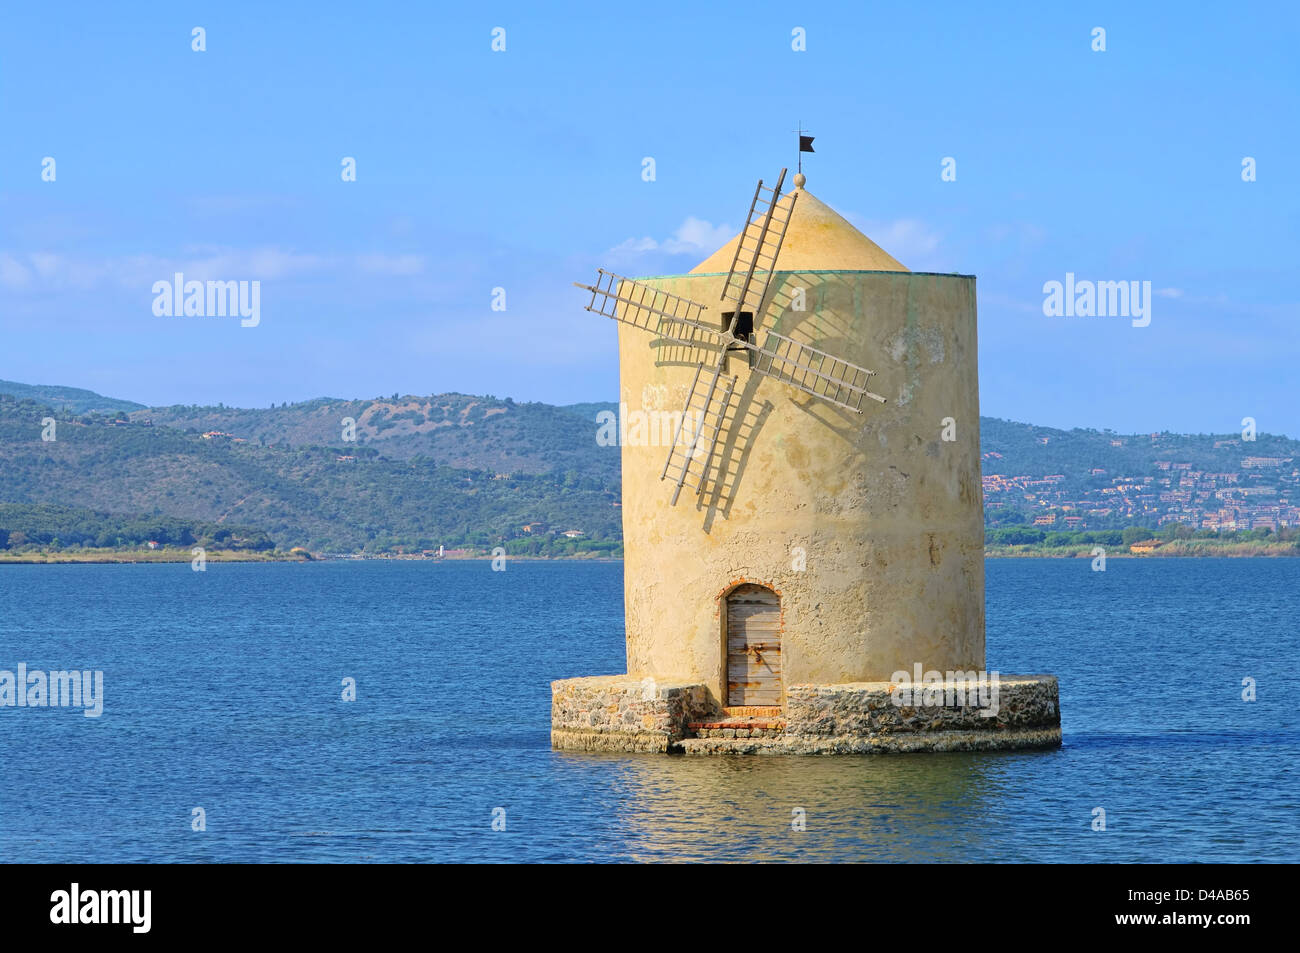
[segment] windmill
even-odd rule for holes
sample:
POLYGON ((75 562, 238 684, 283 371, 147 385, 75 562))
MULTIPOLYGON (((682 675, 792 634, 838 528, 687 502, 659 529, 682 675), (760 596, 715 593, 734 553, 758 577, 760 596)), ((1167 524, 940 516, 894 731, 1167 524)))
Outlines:
MULTIPOLYGON (((633 280, 602 270, 580 301, 589 310, 618 322, 622 500, 625 670, 612 675, 562 679, 552 683, 552 746, 567 750, 708 753, 829 753, 1059 746, 1059 690, 1054 676, 999 677, 1002 710, 1021 713, 995 722, 969 697, 919 719, 865 716, 893 710, 909 673, 984 672, 986 660, 984 530, 979 421, 976 277, 911 271, 793 176, 790 195, 785 172, 755 189, 741 232, 685 272, 633 280)), ((811 150, 811 137, 800 130, 800 153, 811 150)))
POLYGON ((710 320, 707 306, 599 268, 595 285, 574 284, 592 293, 585 309, 639 329, 673 344, 717 353, 712 365, 699 361, 660 479, 674 481, 670 505, 675 505, 684 486, 694 488, 698 499, 710 482, 715 447, 724 431, 739 376, 723 377, 729 352, 744 353, 750 373, 757 373, 843 409, 862 414, 866 399, 884 404, 886 398, 867 389, 871 371, 775 331, 767 298, 776 263, 799 192, 781 193, 787 170, 783 168, 773 188, 759 180, 721 293, 717 321, 710 320), (692 414, 697 423, 684 434, 692 414))

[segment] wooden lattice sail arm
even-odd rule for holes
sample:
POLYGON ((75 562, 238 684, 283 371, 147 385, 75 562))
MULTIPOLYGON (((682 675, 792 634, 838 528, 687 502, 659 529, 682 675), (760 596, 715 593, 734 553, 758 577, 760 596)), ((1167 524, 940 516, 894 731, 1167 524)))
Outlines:
POLYGON ((698 366, 661 475, 661 479, 673 479, 674 488, 670 503, 674 506, 684 485, 694 487, 697 497, 705 492, 713 464, 713 458, 737 379, 722 379, 722 362, 713 367, 711 374, 705 377, 705 365, 698 366))
POLYGON ((575 286, 591 292, 592 296, 585 309, 613 319, 686 346, 720 346, 721 337, 717 329, 705 324, 702 315, 707 309, 701 304, 599 268, 596 285, 586 285, 575 282, 575 286), (702 342, 699 336, 702 331, 705 335, 702 342))
POLYGON ((769 330, 765 335, 762 346, 747 342, 740 342, 750 353, 752 370, 843 408, 861 413, 864 400, 869 399, 882 403, 887 402, 884 397, 866 389, 873 372, 813 347, 769 330))
POLYGON ((786 171, 782 169, 775 188, 768 188, 759 180, 744 227, 740 233, 732 263, 720 297, 736 312, 757 313, 761 307, 771 280, 798 194, 794 192, 782 197, 781 190, 786 171))

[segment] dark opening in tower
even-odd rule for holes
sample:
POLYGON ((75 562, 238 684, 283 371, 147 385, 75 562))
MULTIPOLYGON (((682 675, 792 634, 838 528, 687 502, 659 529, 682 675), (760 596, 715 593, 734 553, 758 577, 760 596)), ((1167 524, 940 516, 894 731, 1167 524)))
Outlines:
MULTIPOLYGON (((752 312, 742 311, 736 318, 733 336, 737 341, 752 342, 754 333, 754 318, 752 312)), ((736 312, 724 312, 722 315, 724 330, 730 325, 732 319, 736 312)))

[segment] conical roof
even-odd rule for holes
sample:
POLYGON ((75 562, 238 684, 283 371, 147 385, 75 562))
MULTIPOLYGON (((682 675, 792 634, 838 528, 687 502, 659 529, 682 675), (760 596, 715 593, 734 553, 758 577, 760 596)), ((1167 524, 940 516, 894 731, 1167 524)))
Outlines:
MULTIPOLYGON (((841 271, 904 271, 909 270, 840 215, 805 189, 798 188, 795 205, 774 270, 783 271, 813 271, 818 270, 841 271)), ((739 239, 739 234, 694 268, 691 273, 725 273, 730 270, 739 239)))

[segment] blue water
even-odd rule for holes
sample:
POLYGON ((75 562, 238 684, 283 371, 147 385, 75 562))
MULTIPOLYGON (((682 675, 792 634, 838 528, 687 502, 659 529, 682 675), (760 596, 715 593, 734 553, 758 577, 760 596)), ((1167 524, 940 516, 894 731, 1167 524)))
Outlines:
POLYGON ((565 861, 578 860, 1145 861, 1300 861, 1300 719, 1293 671, 1300 654, 1300 559, 1112 559, 1102 574, 1083 559, 988 561, 988 667, 1007 673, 1056 673, 1060 678, 1065 746, 1048 752, 832 757, 704 758, 556 753, 549 749, 549 680, 623 671, 621 564, 515 562, 498 574, 485 562, 343 562, 308 564, 211 564, 199 574, 187 565, 0 566, 0 669, 102 669, 105 681, 105 713, 96 720, 70 709, 0 708, 0 859, 7 861, 565 861), (1242 678, 1256 679, 1258 701, 1241 701, 1242 678), (344 677, 356 678, 357 701, 341 700, 344 677), (194 807, 206 811, 206 832, 190 830, 194 807), (1090 829, 1096 806, 1106 810, 1107 831, 1090 829), (794 808, 806 811, 806 832, 790 828, 794 808), (491 830, 495 808, 505 809, 505 831, 491 830))

